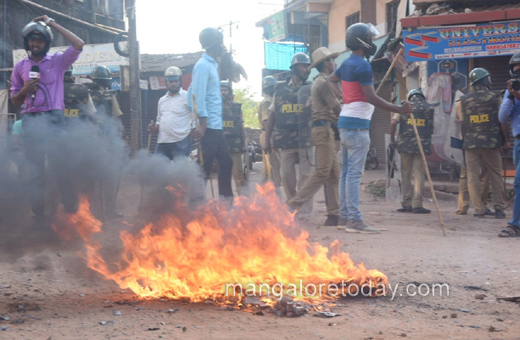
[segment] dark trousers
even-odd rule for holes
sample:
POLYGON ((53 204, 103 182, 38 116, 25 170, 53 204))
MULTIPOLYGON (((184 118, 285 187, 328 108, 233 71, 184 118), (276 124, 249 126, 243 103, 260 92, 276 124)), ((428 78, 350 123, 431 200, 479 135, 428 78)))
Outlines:
POLYGON ((214 159, 216 158, 219 166, 218 177, 218 181, 219 195, 226 197, 233 197, 231 182, 233 162, 229 150, 227 143, 222 130, 207 129, 202 140, 202 151, 204 166, 205 179, 207 180, 209 177, 214 159))
POLYGON ((178 142, 170 143, 158 143, 155 150, 155 154, 161 154, 165 156, 171 160, 173 160, 177 157, 188 157, 190 153, 190 137, 188 136, 183 140, 178 142))
POLYGON ((38 217, 43 217, 45 213, 46 166, 45 162, 47 157, 48 166, 56 181, 64 207, 66 212, 71 213, 76 212, 78 199, 76 191, 71 182, 72 171, 67 167, 66 156, 60 150, 64 141, 59 139, 63 126, 63 112, 59 110, 54 110, 46 112, 34 114, 28 113, 24 114, 23 123, 25 150, 29 175, 30 195, 31 207, 34 214, 38 217))

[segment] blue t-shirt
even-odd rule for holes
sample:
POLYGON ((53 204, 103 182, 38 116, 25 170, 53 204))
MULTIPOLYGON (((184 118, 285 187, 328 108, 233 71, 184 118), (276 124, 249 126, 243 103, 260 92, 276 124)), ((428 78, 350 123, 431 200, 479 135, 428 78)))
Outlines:
POLYGON ((338 122, 338 128, 349 129, 365 128, 368 129, 370 125, 370 121, 374 110, 373 106, 367 102, 362 90, 361 86, 366 85, 373 85, 373 73, 371 65, 363 58, 357 55, 352 54, 348 59, 344 60, 340 66, 334 73, 341 81, 341 86, 343 94, 342 98, 344 103, 338 122))

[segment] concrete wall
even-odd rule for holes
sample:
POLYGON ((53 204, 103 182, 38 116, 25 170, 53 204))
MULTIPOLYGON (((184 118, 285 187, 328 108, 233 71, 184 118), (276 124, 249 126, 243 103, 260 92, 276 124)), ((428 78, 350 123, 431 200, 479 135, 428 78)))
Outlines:
MULTIPOLYGON (((340 52, 346 49, 344 41, 346 28, 346 17, 358 11, 362 13, 361 21, 371 21, 374 19, 369 15, 370 11, 366 10, 362 10, 361 0, 346 1, 344 0, 337 0, 330 4, 329 21, 329 48, 335 52, 340 52)), ((391 2, 394 0, 376 0, 368 1, 364 0, 363 9, 374 6, 369 2, 375 2, 376 26, 381 33, 382 34, 386 34, 386 4, 391 2)))

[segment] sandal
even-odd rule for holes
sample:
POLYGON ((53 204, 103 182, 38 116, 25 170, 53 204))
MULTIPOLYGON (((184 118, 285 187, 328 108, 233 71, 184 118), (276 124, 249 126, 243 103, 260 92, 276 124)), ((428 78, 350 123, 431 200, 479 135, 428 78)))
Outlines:
POLYGON ((507 229, 502 230, 498 236, 500 237, 507 238, 511 238, 520 237, 520 227, 518 227, 510 224, 505 228, 507 229))

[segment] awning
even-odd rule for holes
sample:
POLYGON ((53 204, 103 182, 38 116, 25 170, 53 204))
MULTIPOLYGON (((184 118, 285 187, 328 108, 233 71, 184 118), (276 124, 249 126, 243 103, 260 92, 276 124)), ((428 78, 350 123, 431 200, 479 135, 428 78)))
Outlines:
POLYGON ((502 21, 520 19, 520 3, 514 4, 497 5, 463 8, 461 8, 459 12, 448 13, 441 15, 412 16, 401 19, 401 24, 403 28, 449 25, 455 25, 477 23, 496 21, 502 21))

